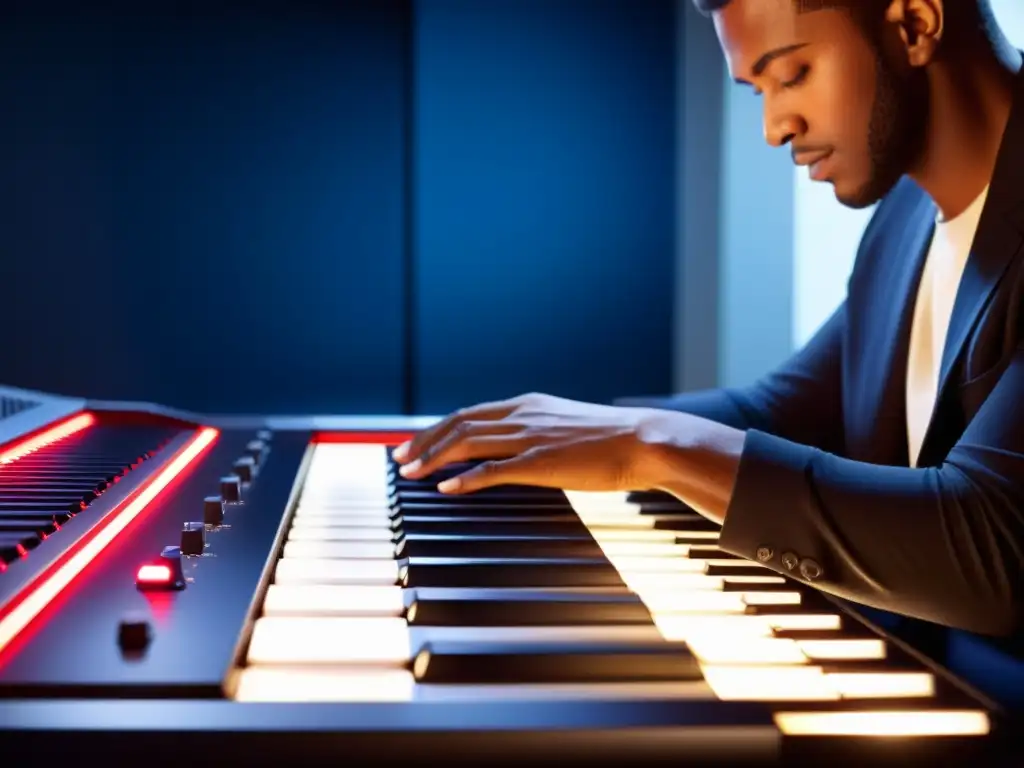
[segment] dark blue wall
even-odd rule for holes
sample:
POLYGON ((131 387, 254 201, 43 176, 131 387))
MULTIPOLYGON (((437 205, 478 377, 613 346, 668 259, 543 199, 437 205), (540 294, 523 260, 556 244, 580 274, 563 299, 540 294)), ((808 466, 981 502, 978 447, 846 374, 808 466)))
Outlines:
POLYGON ((673 3, 647 0, 426 0, 417 4, 416 105, 417 404, 426 411, 441 412, 474 401, 536 390, 605 401, 627 392, 658 392, 671 390, 675 100, 673 3))
POLYGON ((210 0, 201 4, 128 4, 116 10, 68 12, 80 3, 23 4, 32 11, 0 10, 0 294, 8 324, 0 365, 0 382, 94 397, 146 399, 206 412, 396 412, 410 401, 421 413, 532 388, 594 399, 669 388, 672 151, 671 2, 534 0, 417 4, 413 38, 411 3, 385 0, 324 2, 210 0), (416 67, 409 78, 410 39, 416 67))

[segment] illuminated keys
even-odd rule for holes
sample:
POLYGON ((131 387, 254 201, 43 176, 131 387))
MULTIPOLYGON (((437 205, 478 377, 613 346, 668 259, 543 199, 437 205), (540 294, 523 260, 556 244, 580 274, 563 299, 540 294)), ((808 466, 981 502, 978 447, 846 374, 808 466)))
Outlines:
POLYGON ((408 663, 412 653, 408 626, 403 618, 369 617, 285 617, 276 616, 258 619, 254 625, 248 655, 249 664, 391 666, 404 667, 408 663))

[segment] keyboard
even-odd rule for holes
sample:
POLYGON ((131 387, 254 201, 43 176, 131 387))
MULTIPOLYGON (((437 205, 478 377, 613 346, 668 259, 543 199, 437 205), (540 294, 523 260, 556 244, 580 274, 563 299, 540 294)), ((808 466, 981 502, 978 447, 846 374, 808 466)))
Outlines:
POLYGON ((742 765, 867 764, 994 764, 1018 743, 1008 717, 994 703, 836 599, 717 548, 717 527, 665 493, 591 493, 507 485, 464 496, 442 496, 435 484, 469 465, 451 465, 425 481, 403 479, 390 450, 429 419, 318 416, 216 420, 141 403, 101 403, 0 389, 17 406, 0 417, 0 737, 4 758, 14 763, 101 754, 129 761, 238 760, 247 765, 353 760, 371 765, 430 757, 456 764, 550 759, 573 764, 660 763, 742 765))

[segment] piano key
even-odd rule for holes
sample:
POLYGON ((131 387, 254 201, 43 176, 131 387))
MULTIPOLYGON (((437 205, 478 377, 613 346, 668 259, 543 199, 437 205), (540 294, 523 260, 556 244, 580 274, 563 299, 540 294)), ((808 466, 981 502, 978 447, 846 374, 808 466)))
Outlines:
POLYGON ((565 560, 561 561, 525 560, 471 560, 453 561, 446 564, 421 561, 413 561, 401 569, 400 578, 402 585, 412 587, 442 586, 455 587, 536 587, 559 586, 619 586, 622 582, 617 570, 606 562, 598 560, 565 560))
POLYGON ((668 681, 689 681, 702 679, 700 667, 683 644, 664 642, 619 645, 610 643, 570 644, 541 643, 517 644, 444 643, 436 642, 425 646, 415 657, 413 671, 417 681, 430 683, 477 684, 584 683, 668 681))
MULTIPOLYGON (((429 503, 401 501, 392 506, 394 513, 409 517, 449 517, 464 510, 471 510, 472 515, 478 517, 513 517, 524 514, 560 517, 572 521, 579 520, 570 506, 555 503, 523 505, 519 507, 502 502, 470 504, 462 500, 429 503)), ((451 499, 461 499, 457 495, 451 499)))
POLYGON ((417 557, 480 558, 602 558, 602 547, 587 537, 552 539, 536 537, 466 537, 431 537, 408 536, 403 538, 397 549, 398 556, 417 557))
POLYGON ((409 607, 406 617, 411 626, 524 626, 652 624, 652 618, 648 609, 639 599, 631 598, 617 601, 569 600, 418 599, 409 607))
POLYGON ((271 584, 265 595, 262 610, 263 616, 369 616, 402 617, 406 611, 405 591, 399 586, 387 585, 277 584, 271 584))
POLYGON ((396 585, 399 579, 399 562, 392 559, 374 560, 282 558, 276 562, 273 577, 276 584, 374 585, 396 585))
POLYGON ((345 664, 405 667, 412 656, 412 650, 409 629, 404 619, 387 617, 294 617, 272 616, 257 619, 254 623, 247 654, 248 664, 345 664))
POLYGON ((566 536, 589 536, 587 529, 580 521, 564 516, 559 517, 545 516, 499 517, 460 517, 456 516, 436 517, 425 517, 404 515, 396 520, 400 528, 407 534, 453 534, 469 536, 515 536, 527 532, 533 535, 557 537, 566 536))

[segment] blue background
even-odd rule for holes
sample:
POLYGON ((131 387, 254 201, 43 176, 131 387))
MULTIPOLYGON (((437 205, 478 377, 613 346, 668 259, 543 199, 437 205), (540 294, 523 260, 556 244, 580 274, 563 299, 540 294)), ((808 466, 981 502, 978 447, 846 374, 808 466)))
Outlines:
POLYGON ((9 326, 0 364, 0 381, 12 385, 104 399, 141 399, 205 412, 441 412, 476 401, 535 389, 591 400, 671 389, 674 202, 674 2, 619 0, 461 0, 235 3, 213 0, 200 4, 110 4, 79 12, 70 2, 10 6, 0 18, 0 152, 0 294, 9 326))

